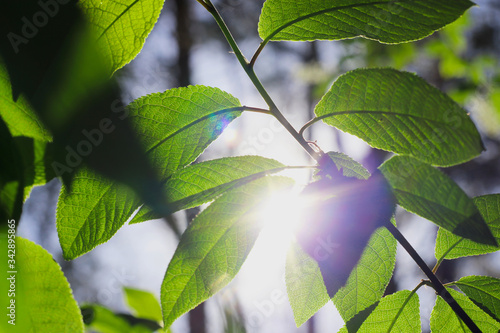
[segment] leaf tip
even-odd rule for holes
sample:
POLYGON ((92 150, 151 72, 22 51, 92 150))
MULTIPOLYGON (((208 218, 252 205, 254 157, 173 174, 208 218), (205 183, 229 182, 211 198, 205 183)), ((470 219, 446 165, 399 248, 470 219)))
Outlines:
POLYGON ((471 240, 475 242, 496 247, 500 246, 492 233, 489 227, 484 220, 479 212, 478 212, 472 216, 468 219, 460 223, 454 228, 452 232, 457 235, 471 240), (475 223, 474 224, 474 228, 472 228, 471 222, 475 223))

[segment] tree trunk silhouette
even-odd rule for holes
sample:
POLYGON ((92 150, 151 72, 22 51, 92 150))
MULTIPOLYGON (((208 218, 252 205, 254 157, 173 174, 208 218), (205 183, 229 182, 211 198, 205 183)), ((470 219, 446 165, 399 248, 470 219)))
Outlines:
POLYGON ((185 0, 175 0, 176 14, 176 39, 178 48, 177 67, 177 75, 178 86, 182 87, 189 86, 191 77, 190 58, 192 43, 192 39, 190 29, 190 2, 185 0))
POLYGON ((190 332, 193 333, 205 333, 206 331, 206 326, 205 307, 205 303, 200 303, 196 308, 192 309, 189 313, 189 322, 190 332))
MULTIPOLYGON (((176 76, 177 82, 179 87, 184 87, 191 84, 191 75, 190 60, 192 44, 193 44, 190 29, 190 2, 185 0, 175 0, 176 18, 176 39, 178 48, 176 76)), ((206 333, 206 320, 204 303, 202 303, 188 313, 189 321, 189 331, 192 333, 206 333)), ((199 212, 199 208, 194 208, 186 211, 186 217, 189 224, 199 212)))
MULTIPOLYGON (((190 333, 206 333, 206 322, 205 307, 205 303, 201 303, 195 308, 191 310, 188 314, 189 325, 189 329, 190 333)), ((186 218, 189 224, 193 220, 200 211, 200 207, 194 207, 196 208, 186 209, 186 218)))

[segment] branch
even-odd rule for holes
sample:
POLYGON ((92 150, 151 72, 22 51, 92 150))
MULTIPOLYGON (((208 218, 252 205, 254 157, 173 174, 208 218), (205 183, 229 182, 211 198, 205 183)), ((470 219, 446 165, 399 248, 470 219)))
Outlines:
POLYGON ((284 116, 278 108, 256 75, 252 66, 245 57, 239 48, 235 40, 221 16, 220 14, 210 0, 196 0, 200 3, 209 11, 216 21, 235 55, 248 76, 270 109, 271 114, 275 116, 276 118, 304 149, 312 158, 319 162, 322 156, 322 155, 314 150, 307 142, 302 135, 297 132, 284 116))
POLYGON ((473 333, 480 333, 482 332, 474 322, 467 314, 446 289, 443 285, 411 245, 395 226, 391 223, 387 223, 385 226, 408 253, 430 280, 437 294, 442 297, 442 299, 446 301, 456 314, 467 326, 473 333))

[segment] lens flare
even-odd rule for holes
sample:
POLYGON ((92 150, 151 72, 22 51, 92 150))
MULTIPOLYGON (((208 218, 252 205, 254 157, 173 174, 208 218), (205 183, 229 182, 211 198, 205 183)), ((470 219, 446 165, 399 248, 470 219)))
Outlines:
POLYGON ((299 189, 293 189, 290 191, 273 193, 259 208, 259 219, 263 228, 276 230, 277 234, 287 235, 285 236, 290 239, 296 230, 304 213, 305 205, 303 201, 299 196, 299 189))

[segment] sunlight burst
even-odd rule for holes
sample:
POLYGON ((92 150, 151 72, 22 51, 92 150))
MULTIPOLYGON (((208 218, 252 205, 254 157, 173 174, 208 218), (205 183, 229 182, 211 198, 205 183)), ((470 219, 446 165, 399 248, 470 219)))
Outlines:
POLYGON ((297 189, 293 189, 293 190, 274 193, 267 199, 263 203, 259 208, 259 220, 263 227, 265 229, 276 234, 280 238, 290 240, 297 228, 304 213, 305 206, 301 198, 297 189))
POLYGON ((303 219, 305 206, 301 194, 305 178, 309 178, 309 170, 304 170, 304 174, 300 173, 295 170, 285 175, 295 179, 297 185, 287 191, 277 191, 273 193, 268 193, 254 211, 255 222, 262 228, 257 240, 243 267, 244 272, 240 281, 245 287, 245 296, 249 299, 260 299, 264 297, 268 297, 269 293, 278 288, 284 288, 284 275, 287 253, 291 243, 295 238, 295 233, 303 219))
POLYGON ((244 269, 245 273, 241 281, 242 285, 245 285, 245 295, 250 299, 257 297, 267 297, 269 292, 283 286, 283 277, 286 258, 289 246, 294 238, 294 233, 299 225, 303 206, 299 197, 300 189, 294 189, 286 192, 282 191, 274 193, 263 200, 262 204, 257 207, 256 214, 256 221, 262 228, 258 238, 253 249, 245 263, 244 269))

